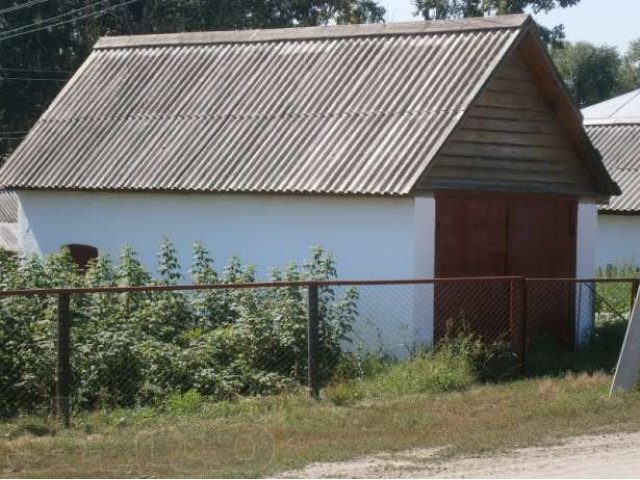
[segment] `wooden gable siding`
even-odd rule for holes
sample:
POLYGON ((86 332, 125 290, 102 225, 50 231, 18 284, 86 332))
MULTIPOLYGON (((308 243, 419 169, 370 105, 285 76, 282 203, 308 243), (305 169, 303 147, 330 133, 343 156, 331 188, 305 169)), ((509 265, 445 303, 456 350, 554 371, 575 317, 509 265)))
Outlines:
POLYGON ((464 117, 427 171, 417 184, 417 189, 451 188, 460 189, 464 188, 506 190, 531 193, 542 192, 576 194, 593 192, 592 177, 589 170, 581 160, 561 127, 556 114, 537 83, 521 52, 516 50, 507 61, 496 72, 464 117))

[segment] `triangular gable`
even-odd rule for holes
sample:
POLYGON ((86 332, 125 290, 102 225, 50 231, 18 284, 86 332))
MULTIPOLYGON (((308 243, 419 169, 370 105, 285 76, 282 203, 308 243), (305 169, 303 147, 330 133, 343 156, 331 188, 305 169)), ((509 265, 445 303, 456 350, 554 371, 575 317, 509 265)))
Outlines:
POLYGON ((451 189, 504 190, 526 193, 552 193, 599 197, 617 194, 618 188, 604 169, 599 155, 588 141, 580 124, 579 115, 568 98, 555 70, 544 53, 535 28, 531 27, 494 72, 482 90, 473 102, 416 185, 415 190, 451 189))

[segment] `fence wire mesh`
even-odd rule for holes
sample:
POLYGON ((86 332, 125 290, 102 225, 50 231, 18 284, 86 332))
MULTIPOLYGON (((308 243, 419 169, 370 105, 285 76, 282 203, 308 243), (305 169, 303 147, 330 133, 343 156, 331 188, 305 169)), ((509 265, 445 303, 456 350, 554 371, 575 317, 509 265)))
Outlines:
MULTIPOLYGON (((555 354, 539 346, 552 341, 572 351, 577 346, 604 351, 600 367, 611 369, 624 333, 638 285, 637 280, 553 280, 508 277, 500 278, 425 280, 421 281, 331 282, 211 286, 171 287, 164 289, 70 290, 70 367, 69 402, 73 411, 161 405, 176 396, 193 390, 213 400, 225 400, 252 395, 268 395, 307 385, 318 388, 330 383, 348 361, 371 355, 399 362, 423 348, 436 348, 453 338, 466 335, 488 344, 498 344, 513 352, 522 364, 533 351, 534 359, 555 354), (310 289, 317 288, 317 326, 314 345, 310 345, 310 289)), ((55 370, 59 359, 60 292, 0 292, 0 392, 0 417, 7 418, 22 414, 52 415, 61 396, 55 370)))

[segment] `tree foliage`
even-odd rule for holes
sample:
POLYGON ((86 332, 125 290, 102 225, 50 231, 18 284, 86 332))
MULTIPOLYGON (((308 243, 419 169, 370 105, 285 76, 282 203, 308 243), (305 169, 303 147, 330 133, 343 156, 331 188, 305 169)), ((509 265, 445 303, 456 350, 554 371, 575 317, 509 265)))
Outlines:
MULTIPOLYGON (((384 9, 374 0, 131 0, 124 6, 125 0, 51 0, 0 14, 0 140, 0 160, 15 147, 20 139, 47 107, 60 90, 72 72, 76 70, 87 56, 98 37, 108 35, 179 32, 183 31, 218 30, 304 26, 334 23, 355 23, 378 22, 383 20, 384 9), (38 28, 67 20, 73 22, 29 32, 29 28, 38 28)), ((25 3, 17 0, 9 0, 2 3, 5 8, 25 3)))
POLYGON ((551 55, 567 87, 577 104, 582 107, 594 104, 608 99, 634 89, 640 88, 640 40, 636 40, 630 46, 626 54, 621 56, 616 48, 607 46, 596 46, 586 42, 580 42, 574 43, 564 42, 559 46, 551 49, 551 55))
POLYGON ((618 78, 619 86, 619 90, 625 92, 640 88, 640 38, 631 43, 624 57, 623 56, 618 78))
MULTIPOLYGON (((580 0, 413 0, 417 13, 421 14, 426 20, 454 18, 461 18, 523 13, 530 8, 534 13, 548 12, 556 8, 566 8, 578 4, 580 0)), ((564 38, 564 30, 561 24, 550 29, 540 28, 543 41, 548 44, 555 44, 564 38)))
POLYGON ((558 69, 574 99, 579 106, 586 106, 614 96, 618 91, 617 79, 621 65, 620 56, 615 48, 604 46, 598 47, 586 42, 578 42, 574 44, 567 43, 560 48, 552 49, 552 56, 558 69))

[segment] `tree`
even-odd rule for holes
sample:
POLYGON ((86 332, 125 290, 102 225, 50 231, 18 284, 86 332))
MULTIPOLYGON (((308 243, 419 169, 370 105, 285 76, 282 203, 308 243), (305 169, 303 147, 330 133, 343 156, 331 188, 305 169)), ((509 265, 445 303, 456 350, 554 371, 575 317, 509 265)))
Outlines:
POLYGON ((619 90, 626 92, 640 88, 640 39, 631 42, 625 55, 622 60, 622 64, 620 68, 618 83, 619 81, 619 90))
MULTIPOLYGON (((427 20, 453 18, 460 18, 524 13, 527 8, 531 8, 534 13, 547 12, 557 8, 564 8, 576 5, 581 0, 413 0, 417 10, 416 13, 420 14, 427 20)), ((541 28, 541 35, 546 44, 555 45, 564 38, 564 29, 561 24, 550 29, 541 28)))
POLYGON ((383 21, 385 10, 374 0, 48 0, 28 5, 26 0, 5 0, 0 9, 0 52, 0 162, 8 155, 59 92, 65 82, 86 58, 98 37, 108 35, 181 32, 185 31, 244 29, 319 25, 330 23, 365 23, 383 21))
POLYGON ((587 106, 610 98, 618 94, 620 89, 618 80, 622 63, 618 50, 612 47, 604 46, 598 47, 586 42, 569 43, 565 42, 561 48, 554 48, 551 52, 552 57, 567 87, 577 104, 581 107, 587 106))

